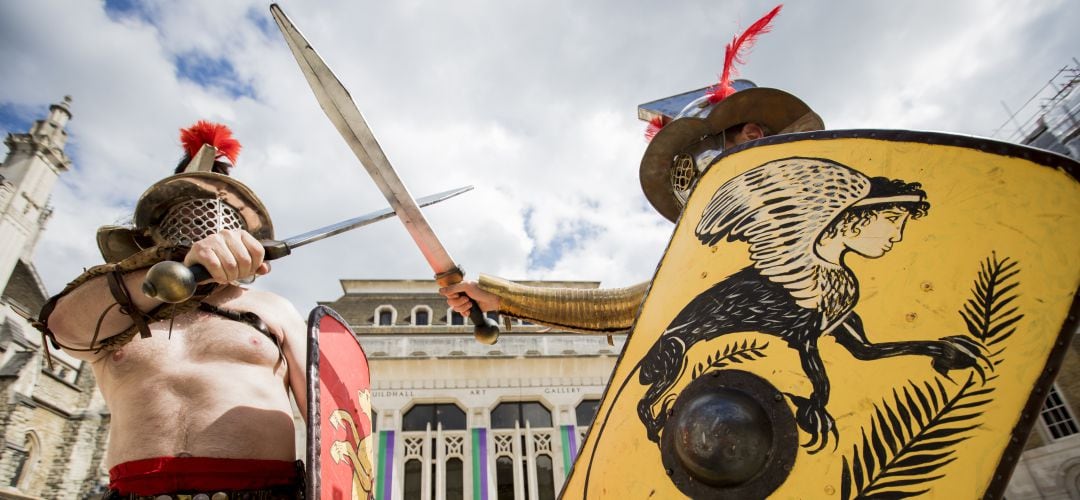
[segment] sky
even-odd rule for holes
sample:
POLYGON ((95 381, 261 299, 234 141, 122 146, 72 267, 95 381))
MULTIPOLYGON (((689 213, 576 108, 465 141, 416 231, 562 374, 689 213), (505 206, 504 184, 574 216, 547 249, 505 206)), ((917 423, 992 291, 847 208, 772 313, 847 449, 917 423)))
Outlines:
MULTIPOLYGON (((512 279, 600 281, 604 287, 630 285, 652 278, 674 226, 651 209, 637 181, 646 125, 635 118, 638 104, 716 83, 727 42, 776 3, 732 0, 647 2, 464 0, 460 1, 284 0, 280 4, 349 90, 403 181, 416 197, 470 184, 475 190, 424 210, 444 245, 471 278, 482 272, 512 279)), ((178 130, 203 118, 228 124, 244 147, 232 175, 253 188, 270 211, 278 239, 385 207, 387 202, 323 114, 263 2, 240 0, 143 1, 139 0, 71 1, 0 2, 0 133, 23 133, 66 94, 73 98, 67 150, 74 167, 62 175, 51 198, 55 211, 35 252, 35 264, 50 293, 56 293, 85 267, 102 262, 93 239, 97 227, 128 217, 140 193, 169 173, 181 156, 178 130)), ((931 130, 979 136, 1000 135, 1009 115, 1080 54, 1080 8, 1071 0, 916 0, 889 2, 803 0, 785 5, 771 32, 761 37, 738 75, 798 95, 823 117, 827 127, 931 130)), ((303 311, 342 295, 341 279, 431 279, 433 274, 401 225, 391 219, 298 249, 253 286, 282 294, 303 311)))

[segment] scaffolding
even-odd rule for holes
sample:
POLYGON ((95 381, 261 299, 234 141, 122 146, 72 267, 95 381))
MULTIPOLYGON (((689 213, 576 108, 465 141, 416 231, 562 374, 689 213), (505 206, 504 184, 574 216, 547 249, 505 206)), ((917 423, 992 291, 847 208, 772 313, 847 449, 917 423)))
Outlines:
POLYGON ((1080 63, 1074 58, 1071 65, 1063 67, 1016 111, 1012 111, 1003 101, 1002 105, 1009 115, 1007 120, 993 132, 991 137, 1045 149, 1069 156, 1075 159, 1080 159, 1080 90, 1080 63))

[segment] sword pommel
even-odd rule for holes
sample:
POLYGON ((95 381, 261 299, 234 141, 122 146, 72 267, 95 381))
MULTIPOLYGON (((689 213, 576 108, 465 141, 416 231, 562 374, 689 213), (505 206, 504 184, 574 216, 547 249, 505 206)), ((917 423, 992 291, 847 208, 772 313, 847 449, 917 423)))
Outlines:
MULTIPOLYGON (((474 337, 479 342, 488 345, 492 345, 497 342, 500 331, 499 327, 496 321, 486 316, 475 300, 469 297, 471 307, 469 313, 469 317, 474 325, 474 337)), ((445 287, 461 282, 464 278, 464 272, 459 266, 455 266, 454 268, 436 275, 435 280, 438 286, 445 287)))

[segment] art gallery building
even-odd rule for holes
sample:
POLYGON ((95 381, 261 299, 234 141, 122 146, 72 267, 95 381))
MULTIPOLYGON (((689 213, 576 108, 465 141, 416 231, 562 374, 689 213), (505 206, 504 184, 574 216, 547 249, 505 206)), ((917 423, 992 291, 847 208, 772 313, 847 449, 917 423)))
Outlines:
MULTIPOLYGON (((339 313, 359 336, 370 361, 373 409, 375 414, 376 499, 428 498, 432 500, 517 498, 554 499, 565 481, 625 340, 624 334, 612 337, 567 333, 513 320, 508 332, 502 317, 503 333, 496 345, 483 345, 474 340, 469 321, 448 309, 433 280, 341 280, 344 296, 325 304, 339 313)), ((597 282, 525 282, 562 287, 598 287, 597 282)))

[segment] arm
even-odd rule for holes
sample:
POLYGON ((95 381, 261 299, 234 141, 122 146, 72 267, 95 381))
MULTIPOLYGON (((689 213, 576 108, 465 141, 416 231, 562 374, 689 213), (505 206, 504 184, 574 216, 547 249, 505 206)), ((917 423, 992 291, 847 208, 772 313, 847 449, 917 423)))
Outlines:
POLYGON ((440 293, 448 298, 448 305, 464 315, 470 309, 466 295, 471 296, 485 310, 496 310, 501 314, 555 327, 588 333, 610 333, 624 331, 631 327, 649 284, 643 283, 630 287, 611 289, 587 289, 540 287, 523 285, 487 275, 481 275, 479 282, 464 282, 441 289, 440 293))
POLYGON ((955 369, 972 368, 985 380, 985 374, 980 361, 992 369, 993 365, 990 359, 985 355, 986 348, 972 338, 964 335, 955 335, 936 340, 914 340, 872 343, 867 339, 861 319, 854 312, 850 318, 840 325, 833 333, 836 341, 850 352, 856 359, 871 360, 904 355, 920 355, 932 358, 931 366, 934 370, 951 380, 947 371, 955 369))
MULTIPOLYGON (((71 284, 55 301, 54 306, 43 314, 43 320, 58 342, 68 347, 68 352, 81 359, 93 361, 105 356, 95 348, 100 341, 128 330, 148 313, 160 307, 163 303, 141 293, 141 284, 149 266, 162 260, 167 260, 172 252, 167 249, 155 248, 142 252, 118 264, 95 267, 71 284), (125 313, 117 303, 128 301, 133 314, 125 313), (117 278, 116 286, 109 286, 110 273, 117 278), (81 351, 77 349, 94 349, 89 351, 81 351)), ((203 264, 212 276, 212 282, 223 284, 242 277, 267 273, 268 267, 263 261, 263 247, 249 233, 242 231, 224 231, 195 243, 183 258, 186 265, 203 264)))
POLYGON ((302 416, 306 422, 307 414, 307 324, 293 305, 284 298, 268 293, 269 310, 275 312, 283 340, 282 348, 287 366, 286 380, 302 416))
POLYGON ((105 356, 100 350, 105 340, 124 343, 137 333, 150 334, 147 324, 153 315, 146 312, 161 312, 161 303, 139 293, 132 294, 128 290, 137 290, 149 266, 161 261, 182 257, 184 249, 156 247, 141 251, 119 262, 92 267, 67 285, 63 291, 49 300, 40 312, 40 323, 34 325, 52 337, 72 355, 81 359, 93 361, 105 356))

